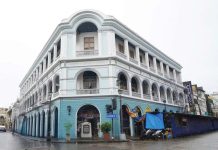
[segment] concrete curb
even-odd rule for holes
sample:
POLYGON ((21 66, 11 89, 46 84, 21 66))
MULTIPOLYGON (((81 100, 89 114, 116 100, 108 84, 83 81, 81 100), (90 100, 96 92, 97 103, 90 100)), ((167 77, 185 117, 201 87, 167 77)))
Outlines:
MULTIPOLYGON (((89 139, 79 140, 72 139, 71 142, 68 143, 75 144, 84 144, 99 143, 113 143, 128 142, 133 140, 115 140, 105 141, 101 139, 94 140, 90 139, 92 140, 89 139)), ((14 133, 15 136, 18 136, 27 140, 30 140, 42 142, 49 142, 45 139, 47 138, 43 138, 33 137, 21 135, 18 133, 14 133)), ((64 143, 69 144, 64 140, 59 140, 51 139, 51 143, 64 143)))

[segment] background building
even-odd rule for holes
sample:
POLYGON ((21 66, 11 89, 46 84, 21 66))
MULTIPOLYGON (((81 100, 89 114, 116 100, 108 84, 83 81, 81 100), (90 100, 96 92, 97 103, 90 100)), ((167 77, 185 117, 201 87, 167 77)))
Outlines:
POLYGON ((213 101, 213 108, 212 106, 213 115, 216 117, 218 117, 218 92, 213 92, 213 93, 209 95, 210 99, 214 100, 213 101))
POLYGON ((9 124, 9 117, 7 112, 8 110, 8 108, 0 108, 0 125, 4 125, 8 130, 9 124))
POLYGON ((24 135, 42 137, 65 138, 66 133, 70 133, 71 138, 83 138, 82 131, 82 125, 87 122, 90 124, 91 132, 90 137, 94 138, 101 137, 100 125, 104 122, 111 122, 113 127, 113 136, 118 138, 123 129, 127 137, 134 136, 138 136, 143 127, 142 123, 136 124, 128 114, 126 110, 137 110, 138 116, 142 116, 147 110, 152 111, 162 111, 183 112, 184 103, 184 88, 181 79, 181 66, 173 60, 132 31, 113 17, 105 15, 99 12, 87 10, 79 12, 64 20, 59 24, 20 84, 20 99, 17 101, 12 109, 12 120, 15 130, 24 135), (112 120, 108 114, 108 109, 112 104, 112 98, 116 103, 113 112, 116 117, 112 120), (120 110, 122 110, 122 117, 120 117, 120 110), (69 131, 65 128, 71 127, 69 131))

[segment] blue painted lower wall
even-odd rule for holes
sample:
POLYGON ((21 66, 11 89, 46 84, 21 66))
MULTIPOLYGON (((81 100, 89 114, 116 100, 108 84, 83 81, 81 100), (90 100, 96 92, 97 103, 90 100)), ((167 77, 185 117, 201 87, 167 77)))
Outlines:
MULTIPOLYGON (((105 105, 111 105, 112 103, 111 99, 115 97, 105 97, 98 97, 76 98, 62 98, 51 102, 51 136, 54 137, 56 134, 57 136, 58 139, 64 139, 66 136, 66 131, 65 124, 71 124, 70 133, 71 138, 73 139, 77 138, 77 113, 81 107, 87 105, 91 105, 95 107, 99 112, 100 120, 99 124, 106 122, 112 122, 112 118, 107 118, 107 114, 106 110, 105 105), (58 116, 55 117, 55 108, 58 112, 58 116), (55 124, 55 118, 58 118, 58 122, 59 123, 55 124), (57 131, 55 131, 55 125, 58 125, 57 131), (57 134, 54 133, 58 132, 57 134)), ((48 104, 45 104, 29 112, 23 116, 20 116, 17 120, 17 126, 16 131, 24 135, 39 137, 47 137, 48 121, 48 104), (44 127, 43 124, 43 112, 45 115, 44 127)), ((151 101, 145 101, 136 99, 132 99, 124 97, 122 97, 122 105, 126 105, 130 110, 134 109, 136 107, 140 108, 142 114, 144 114, 147 107, 149 107, 153 112, 157 108, 161 113, 165 108, 164 104, 159 103, 155 103, 151 101)), ((117 109, 112 113, 117 114, 117 118, 113 119, 113 136, 118 139, 120 132, 120 119, 119 115, 120 111, 120 98, 116 96, 117 102, 117 109)), ((180 107, 166 105, 167 111, 180 112, 182 111, 180 107)), ((99 129, 98 135, 99 137, 102 135, 99 129)))

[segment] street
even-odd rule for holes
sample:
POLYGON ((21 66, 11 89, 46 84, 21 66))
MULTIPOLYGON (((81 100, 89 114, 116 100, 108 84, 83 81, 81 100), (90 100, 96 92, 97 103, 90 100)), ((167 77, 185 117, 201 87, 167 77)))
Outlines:
POLYGON ((109 143, 87 144, 76 144, 56 143, 52 143, 50 144, 46 142, 41 142, 32 140, 28 140, 22 137, 16 135, 12 135, 9 131, 5 133, 1 132, 0 135, 0 150, 88 150, 86 149, 93 150, 141 150, 139 149, 148 150, 217 150, 218 148, 218 132, 209 133, 201 135, 192 136, 184 138, 173 139, 165 141, 151 141, 153 140, 147 141, 133 141, 121 143, 109 143))

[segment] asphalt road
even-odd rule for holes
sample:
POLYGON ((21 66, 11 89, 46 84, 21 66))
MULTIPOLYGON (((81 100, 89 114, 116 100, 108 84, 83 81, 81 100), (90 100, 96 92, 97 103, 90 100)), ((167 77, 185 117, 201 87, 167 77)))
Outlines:
POLYGON ((151 141, 153 140, 147 141, 134 141, 122 143, 109 143, 87 144, 74 144, 58 143, 54 143, 50 144, 46 142, 42 142, 26 139, 22 137, 15 135, 13 135, 9 132, 6 133, 2 132, 0 134, 0 150, 218 150, 218 132, 209 133, 201 135, 187 137, 185 138, 181 138, 162 141, 151 141))

